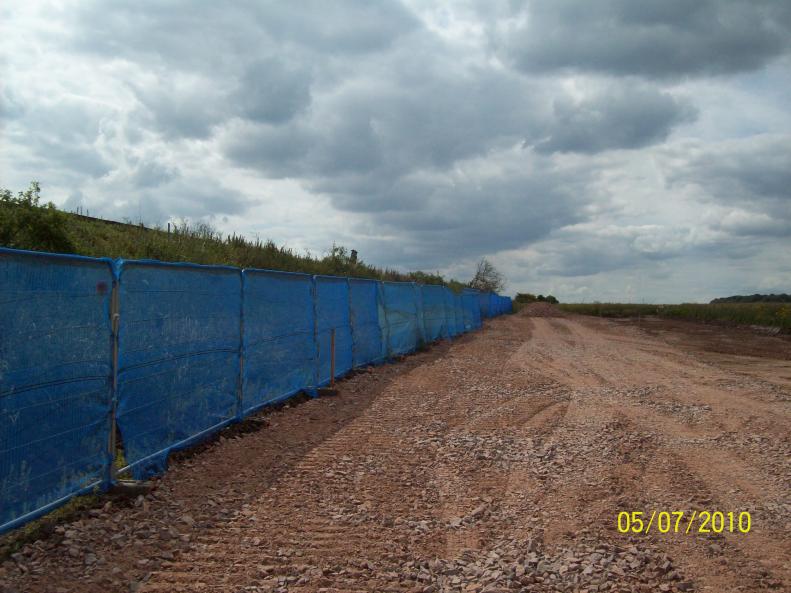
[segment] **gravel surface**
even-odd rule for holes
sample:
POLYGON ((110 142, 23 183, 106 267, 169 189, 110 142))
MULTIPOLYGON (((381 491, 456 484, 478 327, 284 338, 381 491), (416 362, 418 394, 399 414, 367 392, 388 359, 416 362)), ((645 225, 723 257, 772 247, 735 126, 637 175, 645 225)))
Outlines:
POLYGON ((218 439, 196 454, 175 462, 151 493, 127 504, 107 503, 58 528, 51 536, 30 544, 0 565, 0 592, 230 592, 387 591, 438 592, 555 591, 777 591, 791 588, 789 561, 791 514, 788 360, 761 360, 752 371, 743 356, 738 369, 632 326, 575 317, 554 317, 543 308, 488 322, 485 330, 386 366, 360 373, 339 384, 339 394, 261 415, 259 430, 218 439), (676 534, 622 535, 616 531, 617 512, 655 510, 751 511, 753 519, 750 534, 676 534))

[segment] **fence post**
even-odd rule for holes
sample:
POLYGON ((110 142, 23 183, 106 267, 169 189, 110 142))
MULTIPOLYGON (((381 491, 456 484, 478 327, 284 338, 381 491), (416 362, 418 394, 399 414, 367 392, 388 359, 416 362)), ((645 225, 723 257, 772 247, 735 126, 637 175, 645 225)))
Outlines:
POLYGON ((334 389, 335 385, 335 344, 336 330, 334 327, 331 329, 330 342, 330 387, 334 389))
POLYGON ((318 319, 317 310, 318 312, 317 301, 318 297, 316 276, 312 274, 311 279, 312 305, 313 307, 313 334, 314 356, 314 383, 312 391, 314 397, 316 397, 318 393, 318 389, 320 381, 320 350, 318 326, 318 319))
POLYGON ((118 384, 119 342, 120 312, 119 308, 120 302, 119 290, 120 278, 120 269, 113 280, 110 306, 111 328, 112 367, 111 388, 111 403, 109 417, 110 427, 108 443, 108 453, 109 461, 106 479, 108 488, 116 481, 115 461, 117 446, 117 406, 118 396, 117 392, 118 384))
POLYGON ((245 356, 244 337, 244 302, 246 278, 243 269, 240 273, 241 281, 240 311, 239 362, 239 372, 237 384, 237 407, 236 416, 238 420, 241 420, 243 413, 243 407, 244 403, 243 399, 244 379, 244 360, 245 356))

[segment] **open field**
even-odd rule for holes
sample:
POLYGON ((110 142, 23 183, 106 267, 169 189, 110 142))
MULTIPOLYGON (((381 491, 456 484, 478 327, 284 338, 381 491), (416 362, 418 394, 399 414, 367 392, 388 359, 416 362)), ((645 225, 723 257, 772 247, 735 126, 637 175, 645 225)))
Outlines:
POLYGON ((791 339, 731 329, 658 319, 618 321, 575 316, 555 317, 545 308, 537 318, 527 310, 488 322, 483 331, 340 382, 338 394, 260 416, 260 430, 225 438, 176 462, 151 494, 132 504, 99 508, 27 548, 0 568, 0 591, 160 592, 457 591, 777 591, 791 588, 791 499, 791 339), (615 524, 620 511, 748 511, 753 519, 749 533, 677 533, 619 534, 615 524))
POLYGON ((779 328, 784 331, 791 331, 791 303, 742 303, 661 305, 618 303, 590 303, 588 304, 562 304, 558 306, 566 312, 610 318, 657 316, 669 319, 680 319, 692 321, 719 322, 728 324, 757 325, 779 328))

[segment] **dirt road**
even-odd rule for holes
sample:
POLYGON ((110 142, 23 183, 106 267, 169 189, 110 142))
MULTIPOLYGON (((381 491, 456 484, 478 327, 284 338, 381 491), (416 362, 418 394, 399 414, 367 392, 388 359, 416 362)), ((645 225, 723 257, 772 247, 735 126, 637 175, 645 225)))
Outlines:
MULTIPOLYGON (((27 548, 0 567, 0 580, 9 591, 261 592, 266 591, 774 591, 791 589, 791 438, 791 370, 789 341, 777 337, 761 358, 707 351, 680 331, 657 332, 604 320, 516 315, 491 321, 484 331, 343 381, 339 396, 318 399, 261 417, 259 430, 221 439, 200 453, 175 463, 151 495, 132 504, 103 507, 27 548), (619 511, 750 511, 753 523, 749 533, 621 535, 615 527, 619 511)), ((749 353, 748 338, 739 343, 749 353)))

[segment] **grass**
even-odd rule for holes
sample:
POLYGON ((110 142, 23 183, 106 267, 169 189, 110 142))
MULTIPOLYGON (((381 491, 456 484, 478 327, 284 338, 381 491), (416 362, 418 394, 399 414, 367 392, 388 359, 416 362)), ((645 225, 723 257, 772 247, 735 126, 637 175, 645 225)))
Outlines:
POLYGON ((619 303, 591 303, 589 304, 562 304, 558 306, 564 311, 587 315, 615 318, 650 316, 705 322, 717 322, 744 325, 755 325, 777 327, 784 331, 791 331, 791 303, 744 303, 698 304, 658 305, 619 303))
POLYGON ((439 273, 407 272, 373 266, 357 258, 356 254, 342 246, 333 245, 326 254, 319 256, 277 245, 271 240, 250 239, 235 234, 224 235, 208 224, 183 222, 164 228, 109 221, 57 210, 51 203, 42 205, 39 185, 33 181, 29 189, 14 195, 8 190, 0 189, 0 245, 20 249, 69 253, 88 256, 133 259, 152 259, 169 262, 185 262, 253 268, 398 281, 409 281, 445 285, 459 293, 465 285, 455 280, 443 278, 439 273))
POLYGON ((97 492, 74 497, 56 509, 39 518, 29 522, 6 534, 0 535, 0 563, 9 559, 11 555, 19 551, 26 545, 46 537, 53 532, 58 525, 73 521, 85 515, 89 510, 99 508, 104 501, 97 489, 97 492))

